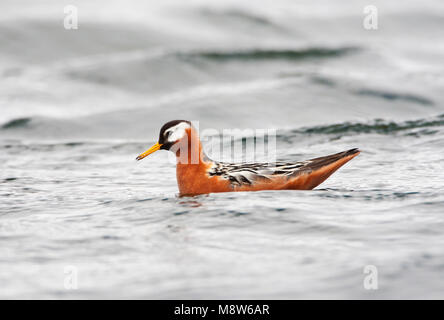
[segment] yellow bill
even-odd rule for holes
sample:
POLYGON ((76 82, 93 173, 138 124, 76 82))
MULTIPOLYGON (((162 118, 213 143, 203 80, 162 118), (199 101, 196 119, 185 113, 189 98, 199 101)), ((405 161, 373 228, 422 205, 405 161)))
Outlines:
POLYGON ((147 156, 157 151, 161 148, 162 144, 157 143, 154 145, 146 151, 138 156, 136 159, 137 160, 141 160, 147 156))

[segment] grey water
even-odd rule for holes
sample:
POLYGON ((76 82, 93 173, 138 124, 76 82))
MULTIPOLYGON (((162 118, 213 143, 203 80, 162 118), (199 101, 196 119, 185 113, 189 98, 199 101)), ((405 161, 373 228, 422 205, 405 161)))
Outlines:
POLYGON ((65 30, 63 4, 58 1, 1 0, 0 23, 0 298, 79 299, 113 298, 162 299, 262 298, 267 299, 333 298, 348 299, 444 298, 444 38, 444 3, 438 0, 416 1, 372 1, 378 10, 378 30, 368 30, 363 27, 365 1, 162 1, 69 1, 78 8, 78 30, 65 30), (160 126, 172 119, 198 120, 201 128, 277 129, 277 155, 279 160, 302 160, 359 147, 363 152, 313 191, 273 191, 213 194, 179 198, 174 165, 169 162, 166 152, 158 152, 138 163, 133 159, 155 142, 160 126), (365 285, 369 275, 377 283, 370 288, 365 285), (370 265, 377 273, 364 273, 370 265))

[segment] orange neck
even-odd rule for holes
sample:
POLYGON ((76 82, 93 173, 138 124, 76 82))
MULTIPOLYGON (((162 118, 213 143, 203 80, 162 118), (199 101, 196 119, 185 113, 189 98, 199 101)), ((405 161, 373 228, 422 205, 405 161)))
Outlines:
POLYGON ((179 147, 176 153, 176 173, 180 194, 191 194, 193 190, 197 187, 199 183, 208 179, 207 171, 211 164, 211 160, 207 158, 203 151, 203 149, 198 135, 194 128, 187 130, 187 137, 185 137, 183 142, 179 142, 179 147))
POLYGON ((178 142, 176 146, 176 150, 171 150, 176 153, 176 161, 177 165, 199 165, 210 161, 203 152, 203 148, 198 135, 195 129, 191 128, 186 130, 187 135, 182 140, 178 142))

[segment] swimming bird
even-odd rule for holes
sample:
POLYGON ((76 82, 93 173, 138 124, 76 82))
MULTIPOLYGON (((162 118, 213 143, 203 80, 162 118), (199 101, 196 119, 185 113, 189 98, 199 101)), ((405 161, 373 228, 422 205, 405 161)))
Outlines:
POLYGON ((298 162, 250 163, 228 163, 213 161, 205 155, 196 129, 192 126, 191 122, 186 120, 174 120, 163 125, 160 131, 158 142, 146 151, 138 156, 135 160, 140 160, 159 150, 168 150, 176 153, 176 174, 180 195, 195 195, 222 192, 271 190, 283 190, 287 189, 300 190, 310 190, 319 185, 338 169, 361 152, 356 148, 346 151, 326 156, 298 162))

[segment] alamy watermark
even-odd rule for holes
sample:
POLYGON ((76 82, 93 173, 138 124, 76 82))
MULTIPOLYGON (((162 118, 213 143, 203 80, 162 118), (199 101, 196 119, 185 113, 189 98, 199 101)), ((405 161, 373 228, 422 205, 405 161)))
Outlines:
POLYGON ((65 266, 64 271, 65 276, 64 279, 64 288, 67 290, 74 290, 78 289, 78 271, 77 267, 70 265, 69 266, 65 266))
POLYGON ((368 5, 364 7, 363 11, 364 15, 363 24, 364 29, 369 30, 377 30, 378 28, 378 10, 376 6, 374 5, 368 5))
POLYGON ((376 266, 372 265, 366 265, 363 270, 363 273, 367 276, 365 276, 363 281, 363 285, 366 290, 376 290, 379 288, 378 285, 378 270, 376 266))
POLYGON ((203 154, 211 159, 234 162, 244 162, 248 163, 257 162, 265 162, 272 163, 276 161, 276 129, 246 128, 248 129, 228 129, 218 130, 213 128, 209 128, 199 131, 199 121, 191 121, 191 130, 185 130, 184 135, 177 133, 181 138, 168 149, 173 152, 168 154, 170 163, 183 163, 198 164, 202 159, 203 154))
POLYGON ((65 15, 63 23, 65 29, 68 30, 77 30, 78 28, 78 9, 76 6, 72 5, 67 5, 68 6, 65 6, 63 12, 64 10, 65 15))

